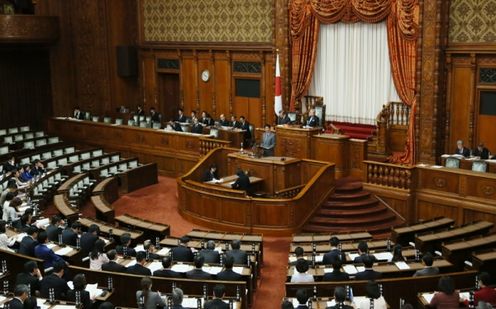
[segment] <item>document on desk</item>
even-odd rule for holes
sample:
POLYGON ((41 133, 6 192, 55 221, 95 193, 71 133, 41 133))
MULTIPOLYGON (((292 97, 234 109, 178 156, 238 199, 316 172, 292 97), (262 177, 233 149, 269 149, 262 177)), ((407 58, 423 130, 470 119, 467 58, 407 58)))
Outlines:
POLYGON ((243 267, 236 266, 238 267, 234 266, 236 267, 233 267, 233 271, 239 274, 242 274, 243 272, 244 267, 243 269, 243 267))
POLYGON ((222 267, 218 266, 206 266, 202 267, 202 270, 208 273, 213 275, 217 275, 218 273, 222 271, 222 267))
POLYGON ((164 247, 166 248, 163 248, 156 252, 157 255, 164 256, 168 255, 170 251, 170 248, 164 247))
POLYGON ((344 266, 343 264, 343 269, 346 273, 351 274, 352 274, 352 275, 357 273, 358 272, 356 267, 354 265, 346 264, 344 266))
POLYGON ((407 263, 402 261, 397 261, 399 262, 395 262, 395 264, 399 270, 406 270, 410 269, 410 267, 407 263))
MULTIPOLYGON (((197 302, 198 302, 197 298, 193 298, 187 297, 188 298, 183 298, 182 306, 185 308, 197 308, 197 302)), ((201 304, 202 304, 201 306, 203 309, 203 298, 200 298, 201 304)))
POLYGON ((353 261, 356 257, 361 256, 357 253, 345 253, 349 256, 350 260, 351 260, 353 261))
POLYGON ((382 260, 390 262, 391 261, 393 257, 392 253, 388 252, 380 252, 378 253, 374 253, 373 256, 375 256, 377 260, 382 260))
POLYGON ((55 253, 55 254, 63 256, 71 252, 72 252, 73 249, 74 248, 66 246, 68 247, 63 247, 53 252, 55 253))
POLYGON ((90 300, 91 298, 92 300, 101 295, 102 295, 103 291, 103 290, 98 288, 98 284, 96 283, 92 284, 87 284, 85 290, 89 292, 90 296, 90 300))
POLYGON ((189 271, 193 269, 194 267, 192 265, 184 264, 176 264, 171 267, 171 270, 178 272, 184 273, 189 271))
POLYGON ((147 266, 148 270, 149 268, 152 273, 153 273, 153 272, 162 268, 162 266, 161 262, 157 261, 155 261, 153 262, 148 265, 147 266))
POLYGON ((27 236, 27 233, 19 233, 21 234, 17 234, 16 239, 17 242, 21 242, 24 237, 27 236))
POLYGON ((50 249, 52 249, 56 247, 58 245, 54 243, 49 243, 45 245, 50 249))
POLYGON ((434 295, 434 293, 422 293, 421 295, 424 300, 428 303, 430 303, 434 295))

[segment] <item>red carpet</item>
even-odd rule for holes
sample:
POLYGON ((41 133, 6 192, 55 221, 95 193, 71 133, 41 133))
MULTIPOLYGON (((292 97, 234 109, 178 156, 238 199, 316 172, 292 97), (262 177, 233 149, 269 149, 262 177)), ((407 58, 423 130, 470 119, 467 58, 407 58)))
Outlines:
POLYGON ((343 134, 350 136, 350 138, 363 139, 367 140, 372 138, 377 128, 375 125, 358 124, 352 123, 342 122, 338 122, 332 121, 331 123, 342 131, 343 134))
MULTIPOLYGON (((177 210, 176 185, 176 180, 172 178, 159 177, 159 183, 120 197, 113 205, 116 216, 123 214, 128 214, 171 225, 171 236, 181 236, 189 232, 194 228, 202 228, 202 227, 191 223, 182 218, 177 210)), ((252 308, 279 308, 281 301, 284 296, 284 284, 286 277, 287 260, 289 249, 290 238, 270 237, 264 237, 264 266, 261 270, 261 274, 256 293, 254 295, 254 303, 252 308)), ((92 211, 86 204, 84 213, 87 214, 92 211)))

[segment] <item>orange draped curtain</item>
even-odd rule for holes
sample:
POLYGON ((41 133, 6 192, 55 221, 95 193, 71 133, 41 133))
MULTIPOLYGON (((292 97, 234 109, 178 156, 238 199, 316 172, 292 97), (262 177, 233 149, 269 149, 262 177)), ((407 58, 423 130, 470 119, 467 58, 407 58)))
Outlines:
POLYGON ((390 162, 405 164, 413 164, 415 156, 414 126, 416 102, 416 67, 419 5, 418 0, 291 0, 289 5, 290 33, 292 48, 292 68, 290 109, 294 110, 295 102, 305 94, 310 84, 315 63, 320 23, 355 22, 375 23, 387 19, 388 43, 393 80, 399 96, 404 103, 411 107, 410 118, 405 151, 401 153, 396 153, 390 158, 390 162))

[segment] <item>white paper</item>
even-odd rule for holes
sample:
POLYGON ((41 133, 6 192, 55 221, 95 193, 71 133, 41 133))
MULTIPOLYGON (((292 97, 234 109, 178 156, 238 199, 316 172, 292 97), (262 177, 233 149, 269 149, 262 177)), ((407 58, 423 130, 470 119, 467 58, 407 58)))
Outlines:
POLYGON ((97 283, 93 283, 95 284, 87 284, 86 288, 84 289, 90 293, 90 299, 92 299, 92 300, 101 295, 102 295, 103 291, 102 289, 99 289, 97 283))
POLYGON ((134 248, 136 252, 143 251, 145 251, 144 246, 141 244, 138 245, 134 248))
POLYGON ((50 249, 52 249, 58 245, 54 243, 47 243, 46 246, 50 249))
POLYGON ((222 271, 222 267, 218 266, 208 266, 210 267, 205 266, 201 268, 203 269, 202 270, 210 274, 215 275, 222 271))
POLYGON ((353 261, 356 257, 361 256, 357 253, 347 253, 348 257, 349 255, 350 260, 351 260, 353 261))
POLYGON ((324 273, 329 273, 333 272, 333 268, 324 268, 324 273))
POLYGON ((170 248, 164 247, 166 248, 163 248, 156 252, 157 255, 164 256, 168 255, 170 251, 170 248))
POLYGON ((437 165, 432 165, 431 168, 443 168, 443 166, 437 165))
POLYGON ((365 267, 363 266, 357 266, 356 268, 358 272, 362 272, 365 271, 365 267))
POLYGON ((73 248, 71 247, 65 247, 61 248, 54 252, 55 253, 62 256, 67 254, 71 252, 72 252, 73 248))
POLYGON ((245 268, 241 267, 237 266, 239 267, 233 267, 233 272, 240 274, 244 273, 243 272, 243 269, 245 268))
POLYGON ((131 260, 124 266, 129 267, 135 265, 137 262, 134 258, 133 260, 131 260))
POLYGON ((50 219, 48 218, 43 218, 45 219, 38 220, 35 222, 35 226, 38 228, 42 229, 46 229, 46 228, 49 224, 50 219))
POLYGON ((459 294, 461 302, 462 301, 469 300, 470 298, 470 292, 460 292, 459 294))
POLYGON ((316 255, 315 258, 315 262, 318 263, 322 263, 323 261, 323 255, 316 255))
POLYGON ((410 269, 410 267, 406 262, 402 261, 397 261, 399 262, 395 262, 395 265, 399 268, 397 269, 404 270, 410 269))
POLYGON ((17 234, 16 239, 17 242, 21 242, 24 237, 27 236, 27 233, 19 233, 21 234, 17 234))
POLYGON ((427 303, 430 303, 434 295, 434 293, 422 293, 422 296, 427 303))
POLYGON ((221 254, 223 252, 223 248, 221 247, 217 247, 213 250, 221 254))
POLYGON ((54 306, 50 308, 52 309, 73 309, 77 307, 74 305, 61 305, 57 304, 59 305, 54 305, 54 306))
POLYGON ((152 273, 162 268, 162 266, 161 262, 155 261, 146 266, 148 267, 147 268, 152 272, 152 273))
POLYGON ((393 257, 392 253, 388 252, 380 252, 378 253, 374 253, 373 256, 374 256, 379 260, 386 260, 390 263, 393 257))
MULTIPOLYGON (((182 306, 185 308, 197 308, 197 298, 191 298, 187 297, 189 298, 183 298, 182 306)), ((201 300, 202 306, 203 308, 203 300, 204 299, 200 298, 201 300)))
POLYGON ((189 271, 193 269, 194 267, 192 265, 184 264, 176 264, 171 267, 171 270, 178 272, 184 273, 189 271))
POLYGON ((346 273, 351 274, 352 274, 352 275, 357 273, 358 272, 356 267, 353 265, 345 264, 344 266, 343 264, 343 269, 346 273))

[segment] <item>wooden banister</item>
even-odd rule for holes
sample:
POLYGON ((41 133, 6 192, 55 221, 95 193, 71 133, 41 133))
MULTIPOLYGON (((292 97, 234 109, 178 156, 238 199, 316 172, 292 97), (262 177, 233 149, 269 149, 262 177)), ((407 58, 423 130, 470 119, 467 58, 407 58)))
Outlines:
POLYGON ((366 164, 366 176, 365 174, 366 183, 378 185, 386 187, 390 187, 408 190, 413 182, 413 174, 414 166, 408 166, 385 163, 373 161, 364 161, 364 164, 366 164))

